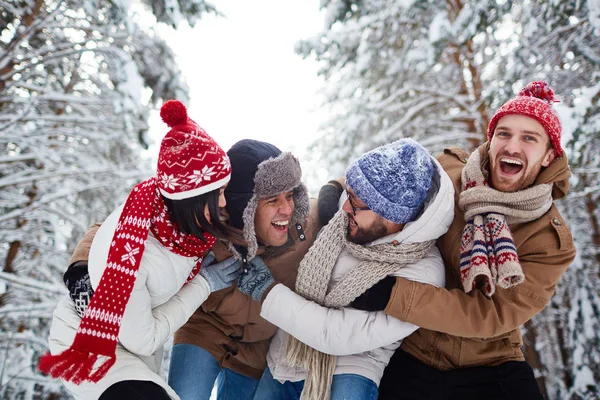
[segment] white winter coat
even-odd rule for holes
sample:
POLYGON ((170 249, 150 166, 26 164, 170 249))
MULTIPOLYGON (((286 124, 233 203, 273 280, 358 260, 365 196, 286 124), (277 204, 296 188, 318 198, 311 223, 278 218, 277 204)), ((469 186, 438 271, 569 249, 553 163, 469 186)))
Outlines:
MULTIPOLYGON (((193 313, 204 301, 210 293, 208 282, 199 275, 184 285, 195 263, 195 258, 180 256, 169 251, 150 233, 148 237, 133 290, 125 310, 119 334, 119 342, 116 353, 117 359, 115 364, 108 372, 106 376, 97 383, 86 382, 78 385, 62 381, 75 398, 88 400, 96 399, 112 384, 126 380, 139 380, 155 382, 164 388, 173 399, 180 399, 167 384, 160 371, 163 346, 169 337, 188 320, 193 313)), ((53 315, 49 341, 51 354, 57 354, 68 348, 73 342, 80 320, 72 301, 67 294, 59 303, 53 315)), ((93 241, 89 256, 89 274, 92 287, 96 289, 106 265, 109 248, 122 208, 122 206, 108 217, 99 229, 93 241)))
MULTIPOLYGON (((268 366, 274 378, 280 381, 300 381, 306 379, 306 371, 302 368, 289 366, 284 360, 285 349, 288 333, 310 346, 322 352, 338 356, 334 374, 356 374, 364 376, 379 385, 383 372, 395 350, 399 347, 402 339, 419 328, 415 325, 398 320, 381 312, 368 312, 350 308, 334 309, 323 307, 298 295, 283 285, 278 283, 269 293, 262 306, 261 316, 280 328, 271 343, 267 358, 268 366)), ((401 243, 411 243, 434 240, 446 232, 453 218, 454 210, 454 193, 452 182, 435 160, 434 185, 426 202, 424 212, 413 222, 407 223, 402 231, 377 240, 367 245, 386 243, 396 240, 401 243)), ((445 286, 445 275, 443 261, 438 249, 434 247, 424 258, 415 263, 404 266, 392 275, 441 287, 445 286)), ((345 248, 340 255, 333 270, 330 287, 339 280, 359 262, 345 248)))

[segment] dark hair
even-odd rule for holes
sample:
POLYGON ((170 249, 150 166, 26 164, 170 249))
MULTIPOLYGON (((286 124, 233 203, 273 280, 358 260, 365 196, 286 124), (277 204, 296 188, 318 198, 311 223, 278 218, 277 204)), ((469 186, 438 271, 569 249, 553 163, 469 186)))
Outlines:
POLYGON ((216 189, 212 191, 193 197, 180 200, 169 199, 163 196, 166 206, 169 211, 171 220, 182 233, 192 235, 206 242, 204 234, 206 231, 219 239, 226 239, 239 236, 237 230, 225 224, 218 204, 220 189, 216 189), (207 204, 211 222, 206 219, 204 211, 207 204))

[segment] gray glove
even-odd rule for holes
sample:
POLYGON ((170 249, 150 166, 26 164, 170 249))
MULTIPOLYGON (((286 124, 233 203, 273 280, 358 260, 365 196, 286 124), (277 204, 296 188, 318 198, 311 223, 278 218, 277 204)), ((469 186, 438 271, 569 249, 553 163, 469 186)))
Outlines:
POLYGON ((249 262, 247 272, 241 275, 238 280, 238 289, 245 294, 250 296, 257 301, 261 301, 265 291, 271 287, 275 282, 269 269, 265 264, 261 257, 257 256, 249 262))
POLYGON ((202 262, 199 274, 206 279, 210 286, 211 292, 217 291, 228 287, 232 285, 240 275, 242 263, 233 257, 230 257, 220 262, 214 263, 215 257, 214 253, 210 251, 204 258, 202 262))

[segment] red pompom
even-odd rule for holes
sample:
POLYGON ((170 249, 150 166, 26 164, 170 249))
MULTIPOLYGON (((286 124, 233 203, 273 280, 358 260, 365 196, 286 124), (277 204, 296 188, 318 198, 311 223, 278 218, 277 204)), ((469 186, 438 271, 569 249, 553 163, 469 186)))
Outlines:
POLYGON ((530 83, 519 92, 519 96, 525 96, 534 97, 542 100, 550 104, 559 101, 554 97, 554 93, 550 86, 544 81, 535 81, 530 83))
POLYGON ((183 124, 187 122, 188 118, 186 107, 178 100, 170 100, 165 102, 161 108, 160 115, 163 120, 169 127, 173 127, 177 125, 183 124))

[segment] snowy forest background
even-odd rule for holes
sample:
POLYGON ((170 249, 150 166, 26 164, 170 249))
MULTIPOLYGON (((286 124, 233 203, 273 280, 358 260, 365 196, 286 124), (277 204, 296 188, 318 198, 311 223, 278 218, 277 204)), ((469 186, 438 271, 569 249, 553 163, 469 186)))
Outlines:
MULTIPOLYGON (((326 18, 324 30, 309 38, 300 38, 295 50, 300 56, 317 60, 324 80, 323 96, 328 118, 322 126, 321 138, 312 144, 303 165, 326 166, 330 177, 340 176, 349 160, 369 149, 401 137, 414 137, 435 154, 450 144, 472 150, 485 140, 486 126, 494 111, 530 80, 546 79, 562 101, 556 105, 564 124, 563 143, 573 171, 569 196, 558 204, 572 230, 579 254, 561 281, 550 305, 523 328, 527 359, 535 369, 541 388, 549 399, 600 399, 600 74, 600 0, 320 0, 326 18)), ((189 92, 171 49, 154 28, 162 23, 176 28, 183 20, 193 26, 204 13, 219 13, 218 7, 200 0, 0 0, 0 399, 68 399, 60 384, 36 372, 37 359, 47 348, 46 338, 55 301, 64 291, 62 277, 72 250, 91 222, 101 221, 123 200, 133 184, 151 174, 154 165, 146 158, 148 113, 171 97, 187 102, 189 92), (153 20, 143 27, 130 17, 132 7, 143 8, 153 20)))

